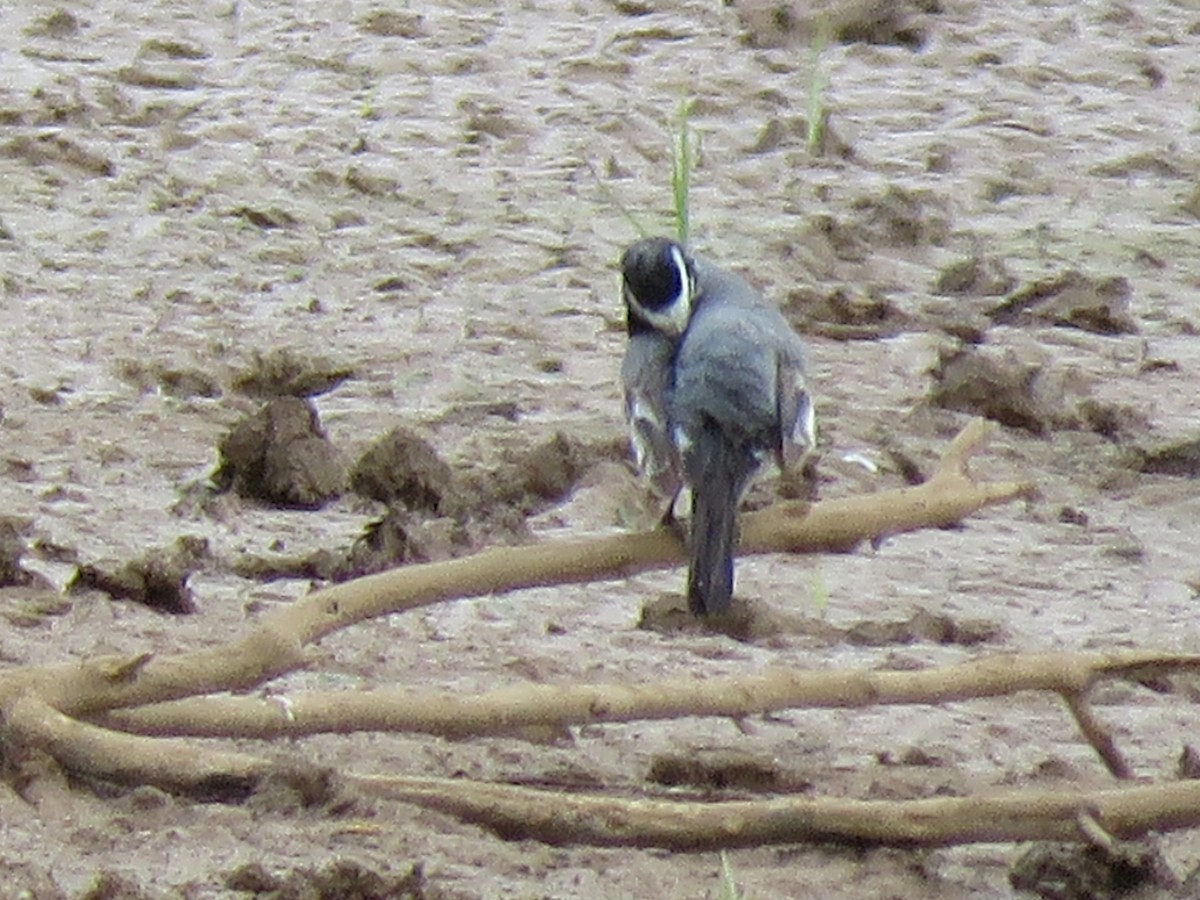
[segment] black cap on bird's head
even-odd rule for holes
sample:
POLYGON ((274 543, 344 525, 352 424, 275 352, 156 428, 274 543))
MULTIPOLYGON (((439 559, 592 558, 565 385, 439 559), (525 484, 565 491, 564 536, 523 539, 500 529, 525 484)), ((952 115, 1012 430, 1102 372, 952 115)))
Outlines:
POLYGON ((696 289, 695 274, 691 259, 680 244, 667 238, 654 237, 640 240, 629 247, 622 256, 623 297, 627 310, 627 323, 630 333, 643 329, 651 329, 672 337, 680 337, 687 326, 696 289))

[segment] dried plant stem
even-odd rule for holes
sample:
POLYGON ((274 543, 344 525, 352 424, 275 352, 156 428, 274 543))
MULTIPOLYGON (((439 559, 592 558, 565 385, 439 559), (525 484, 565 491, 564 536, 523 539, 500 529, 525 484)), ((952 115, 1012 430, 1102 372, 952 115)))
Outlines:
POLYGON ((268 738, 362 731, 424 732, 454 737, 502 733, 529 726, 563 727, 597 723, 671 719, 690 716, 740 717, 797 708, 856 708, 903 704, 939 704, 1036 690, 1057 692, 1066 698, 1083 732, 1107 763, 1113 750, 1105 732, 1083 724, 1090 721, 1080 699, 1087 687, 1104 678, 1145 678, 1147 673, 1200 671, 1200 656, 1138 651, 1102 653, 994 655, 952 666, 912 671, 802 671, 779 669, 762 675, 662 681, 654 684, 518 685, 473 696, 447 691, 390 690, 309 692, 271 697, 199 697, 108 713, 101 721, 106 725, 142 734, 183 736, 268 738))
POLYGON ((16 699, 6 710, 5 739, 50 753, 63 766, 76 773, 129 784, 149 784, 203 796, 246 795, 274 766, 269 760, 245 754, 198 747, 194 742, 128 735, 97 727, 66 716, 35 696, 27 694, 16 699))
POLYGON ((361 777, 351 780, 360 790, 434 809, 487 828, 508 839, 532 839, 552 844, 583 844, 696 850, 804 842, 841 842, 930 847, 964 843, 1037 840, 1084 841, 1095 839, 1079 824, 1086 818, 1103 832, 1121 838, 1200 825, 1200 782, 1194 781, 1093 791, 1023 790, 956 798, 891 801, 796 798, 716 802, 685 802, 572 795, 529 788, 440 779, 361 777))

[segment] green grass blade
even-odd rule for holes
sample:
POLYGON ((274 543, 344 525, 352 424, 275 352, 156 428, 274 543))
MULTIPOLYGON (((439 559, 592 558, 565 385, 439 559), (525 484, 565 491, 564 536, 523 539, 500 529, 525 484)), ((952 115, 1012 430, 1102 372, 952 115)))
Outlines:
POLYGON ((739 892, 732 866, 725 851, 721 850, 720 855, 721 868, 720 873, 721 879, 717 896, 718 900, 745 900, 744 895, 739 892))
POLYGON ((687 246, 690 235, 690 194, 692 175, 695 164, 695 139, 690 122, 692 102, 686 99, 679 104, 679 122, 672 161, 672 173, 671 178, 677 240, 687 246))
POLYGON ((814 34, 810 50, 811 59, 806 114, 806 148, 814 155, 821 155, 825 142, 825 131, 828 112, 825 102, 825 93, 827 86, 827 77, 821 60, 829 40, 829 23, 823 19, 814 34))

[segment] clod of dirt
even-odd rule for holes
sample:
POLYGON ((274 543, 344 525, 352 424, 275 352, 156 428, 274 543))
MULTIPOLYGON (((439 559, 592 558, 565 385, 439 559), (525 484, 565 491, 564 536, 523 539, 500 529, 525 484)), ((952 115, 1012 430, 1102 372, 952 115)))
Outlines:
POLYGON ((1090 277, 1074 269, 1061 275, 1036 282, 1017 291, 988 313, 996 324, 1020 324, 1039 321, 1105 335, 1134 334, 1140 331, 1130 312, 1132 289, 1125 277, 1090 277))
MULTIPOLYGON (((809 138, 808 120, 802 116, 773 117, 768 119, 750 146, 746 148, 746 153, 752 155, 764 154, 795 145, 807 146, 809 138)), ((825 110, 821 120, 818 145, 811 148, 817 157, 849 160, 854 158, 853 146, 839 134, 830 121, 829 111, 825 110)))
POLYGON ((1030 847, 1013 863, 1008 879, 1014 889, 1026 891, 1051 900, 1112 900, 1129 895, 1142 888, 1155 887, 1172 891, 1180 886, 1154 838, 1148 838, 1136 841, 1117 841, 1109 848, 1073 843, 1039 842, 1030 847))
POLYGON ((89 887, 82 893, 78 895, 78 900, 160 900, 162 895, 145 889, 135 880, 113 870, 104 869, 97 874, 89 887))
POLYGON ((60 7, 51 13, 37 18, 23 32, 29 37, 47 37, 61 40, 76 36, 81 29, 81 22, 74 14, 60 7))
POLYGON ((92 151, 75 142, 56 134, 42 134, 35 137, 18 136, 0 146, 0 156, 21 160, 35 166, 51 164, 63 165, 90 175, 109 177, 116 175, 116 168, 112 161, 98 152, 92 151))
POLYGON ((916 51, 925 43, 929 27, 923 14, 940 12, 939 3, 934 0, 911 0, 907 2, 821 3, 781 2, 777 0, 740 0, 736 4, 739 21, 744 29, 743 42, 762 48, 793 46, 811 47, 816 41, 832 38, 840 43, 864 43, 902 46, 916 51))
POLYGON ((167 59, 200 60, 210 58, 212 54, 199 44, 176 39, 156 38, 150 38, 142 43, 138 54, 140 58, 161 59, 167 59))
POLYGON ((18 862, 8 858, 4 867, 4 889, 8 897, 19 898, 30 898, 30 900, 68 900, 69 895, 60 888, 49 870, 26 862, 18 862))
POLYGON ((251 794, 245 801, 247 806, 257 813, 274 815, 295 813, 320 807, 330 811, 345 808, 351 801, 343 792, 341 785, 332 769, 314 765, 282 766, 270 772, 255 785, 251 794))
POLYGON ((1200 778, 1200 755, 1192 745, 1184 744, 1177 762, 1176 775, 1181 780, 1194 780, 1200 778))
POLYGON ((378 197, 387 197, 394 196, 400 189, 401 185, 397 178, 388 172, 375 171, 368 167, 361 165, 349 167, 344 178, 346 185, 356 191, 367 196, 378 197))
POLYGON ((876 755, 877 762, 883 766, 898 766, 928 768, 943 768, 952 764, 946 757, 919 746, 909 746, 895 754, 889 750, 880 751, 876 755))
POLYGON ((321 548, 309 554, 279 554, 267 556, 248 554, 237 557, 230 565, 231 573, 241 578, 266 582, 288 578, 324 581, 336 580, 346 567, 346 558, 344 554, 325 548, 321 548))
POLYGON ((932 372, 934 383, 930 393, 930 401, 933 406, 983 416, 1011 427, 1022 428, 1039 435, 1047 433, 1052 427, 1067 418, 1061 397, 1044 386, 1042 362, 1021 358, 1013 349, 997 352, 990 348, 971 346, 941 354, 932 372))
POLYGON ((1076 421, 1063 423, 1069 426, 1079 427, 1093 432, 1114 441, 1124 436, 1132 435, 1147 428, 1149 420, 1145 412, 1138 407, 1130 404, 1103 402, 1088 397, 1079 402, 1076 411, 1076 421))
POLYGON ((385 869, 377 870, 352 860, 336 859, 320 870, 297 868, 284 877, 272 875, 260 863, 249 863, 228 872, 224 884, 229 890, 250 893, 265 900, 340 900, 345 897, 360 900, 449 900, 453 897, 465 898, 445 892, 429 884, 424 873, 424 863, 414 863, 406 874, 397 875, 385 869))
POLYGON ((261 209, 244 206, 240 206, 230 210, 230 215, 243 220, 263 230, 294 228, 300 222, 294 215, 278 207, 273 207, 261 209))
POLYGON ((436 513, 446 508, 454 483, 452 469, 439 456, 431 444, 418 434, 399 426, 378 439, 364 452, 350 473, 350 486, 357 493, 385 503, 401 502, 410 509, 436 513))
POLYGON ((1140 472, 1191 478, 1200 477, 1200 437, 1171 443, 1151 449, 1134 449, 1130 457, 1130 467, 1140 472))
POLYGON ((210 554, 206 539, 185 536, 178 539, 173 547, 166 549, 154 549, 138 560, 123 563, 111 561, 80 565, 68 585, 68 590, 91 589, 103 591, 116 599, 128 599, 171 614, 190 614, 196 611, 193 595, 187 583, 190 576, 210 554))
POLYGON ((518 465, 522 471, 524 486, 530 493, 545 500, 553 501, 562 498, 571 490, 586 466, 584 450, 579 443, 569 438, 562 432, 557 432, 553 437, 533 448, 525 458, 519 461, 518 465))
POLYGON ((396 566, 452 556, 454 546, 465 547, 468 542, 460 527, 454 528, 454 536, 446 539, 447 547, 439 551, 428 546, 422 538, 426 530, 423 523, 405 509, 391 506, 384 517, 368 524, 334 574, 335 580, 344 580, 386 570, 396 566))
POLYGON ((328 392, 356 374, 351 365, 339 364, 318 356, 309 356, 288 348, 279 348, 266 352, 254 351, 250 364, 234 376, 232 383, 234 390, 252 397, 268 398, 288 396, 295 397, 312 397, 328 392))
POLYGON ((47 624, 49 619, 66 614, 73 608, 73 602, 55 590, 46 588, 0 587, 0 615, 12 627, 30 628, 47 624))
POLYGON ((150 66, 141 61, 117 70, 115 78, 120 82, 135 87, 150 89, 186 91, 193 90, 200 84, 200 79, 195 72, 185 67, 160 65, 150 66))
POLYGON ((900 333, 910 324, 908 318, 886 297, 874 293, 852 294, 840 287, 829 293, 811 288, 800 288, 789 292, 783 310, 802 332, 840 340, 874 340, 892 337, 900 333))
POLYGON ((589 446, 558 432, 544 442, 526 450, 505 453, 504 463, 493 469, 464 472, 460 484, 460 494, 466 507, 484 518, 493 518, 496 507, 508 506, 524 515, 538 511, 548 503, 559 501, 569 493, 589 466, 601 458, 609 458, 613 452, 623 453, 623 449, 614 450, 614 446, 589 446))
POLYGON ((34 587, 47 589, 51 586, 44 577, 23 567, 21 561, 27 549, 26 540, 32 529, 32 521, 11 516, 0 516, 0 587, 34 587))
POLYGON ((998 296, 1008 293, 1015 285, 1015 279, 1008 271, 1002 258, 975 255, 951 263, 941 269, 932 288, 934 293, 955 296, 998 296))
POLYGON ((472 425, 483 422, 492 417, 498 418, 511 422, 517 422, 521 414, 520 408, 514 401, 484 401, 459 404, 448 408, 436 421, 441 425, 472 425))
POLYGON ((753 598, 737 598, 727 615, 698 618, 688 610, 686 598, 678 594, 664 594, 643 604, 637 628, 665 634, 715 632, 724 634, 738 641, 752 643, 784 637, 811 637, 824 644, 834 644, 841 640, 843 631, 820 620, 776 610, 766 603, 753 598))
POLYGON ((773 609, 769 604, 752 598, 738 599, 729 614, 698 619, 689 612, 684 596, 675 594, 665 594, 644 604, 638 624, 638 628, 664 633, 716 631, 743 642, 757 642, 785 637, 810 638, 829 646, 842 642, 863 646, 906 645, 920 641, 965 646, 1000 640, 1005 636, 1000 623, 983 619, 956 620, 947 615, 918 609, 909 619, 891 622, 864 621, 844 629, 815 618, 773 609))
POLYGON ((365 33, 377 36, 388 37, 416 38, 425 35, 424 20, 420 14, 405 10, 377 10, 364 17, 359 27, 365 33))
POLYGON ((949 233, 949 219, 944 210, 944 203, 932 193, 924 191, 912 191, 890 184, 884 194, 861 197, 852 204, 852 208, 862 215, 858 226, 864 229, 872 246, 914 247, 932 244, 936 246, 945 243, 949 233))
POLYGON ((321 428, 316 410, 310 401, 291 397, 270 400, 261 410, 238 423, 219 445, 220 463, 212 479, 221 490, 233 488, 239 496, 260 500, 277 506, 315 510, 340 494, 346 482, 345 468, 340 455, 321 428))
POLYGON ((1087 513, 1075 507, 1068 505, 1064 505, 1058 510, 1057 519, 1060 523, 1074 525, 1082 527, 1088 526, 1090 519, 1087 513))
POLYGON ((1188 196, 1180 205, 1181 210, 1187 213, 1196 219, 1200 219, 1200 185, 1197 185, 1188 196))
POLYGON ((984 619, 964 619, 960 621, 942 613, 934 613, 918 608, 908 620, 885 622, 863 621, 850 628, 844 636, 847 643, 863 646, 883 646, 895 644, 907 644, 923 641, 945 645, 971 646, 1002 639, 1004 635, 1003 627, 997 622, 984 619))
POLYGON ((652 759, 647 779, 653 783, 669 787, 685 786, 714 790, 728 789, 763 792, 796 791, 809 788, 811 784, 782 770, 774 759, 734 750, 694 750, 686 753, 668 753, 655 755, 652 759))
POLYGON ((165 395, 183 399, 194 397, 216 398, 221 395, 221 388, 216 378, 196 369, 182 369, 168 367, 152 363, 146 364, 138 360, 126 359, 119 362, 117 368, 121 377, 144 393, 158 389, 165 395))

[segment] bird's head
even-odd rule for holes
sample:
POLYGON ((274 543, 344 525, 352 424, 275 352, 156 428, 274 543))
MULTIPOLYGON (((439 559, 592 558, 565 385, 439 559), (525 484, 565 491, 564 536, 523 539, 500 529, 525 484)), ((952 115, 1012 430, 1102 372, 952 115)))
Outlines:
POLYGON ((623 297, 626 306, 628 327, 631 334, 641 329, 651 329, 672 338, 679 338, 687 328, 696 294, 696 278, 693 263, 684 248, 678 243, 667 238, 653 237, 637 241, 624 252, 621 262, 623 297))

